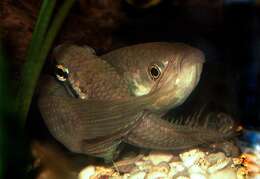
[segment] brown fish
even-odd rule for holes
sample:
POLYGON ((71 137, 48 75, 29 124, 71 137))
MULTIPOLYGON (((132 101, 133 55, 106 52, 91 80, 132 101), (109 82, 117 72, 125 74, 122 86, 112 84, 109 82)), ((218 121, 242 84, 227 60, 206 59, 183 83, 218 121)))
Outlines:
MULTIPOLYGON (((61 45, 54 51, 54 56, 58 64, 56 66, 56 81, 53 77, 43 88, 39 100, 39 108, 46 124, 53 136, 73 152, 82 153, 103 158, 107 161, 111 161, 116 156, 118 147, 123 141, 141 147, 172 150, 193 146, 217 140, 221 140, 225 137, 230 135, 230 129, 222 129, 211 132, 207 127, 207 122, 201 127, 192 124, 191 120, 186 120, 187 125, 174 125, 160 118, 170 109, 182 104, 196 86, 199 80, 204 60, 204 55, 200 50, 184 44, 176 43, 168 43, 156 42, 136 45, 119 49, 111 52, 100 57, 96 56, 93 50, 88 47, 81 47, 73 45, 61 45)), ((195 116, 199 118, 199 114, 195 116)), ((231 126, 232 122, 228 122, 231 126)))

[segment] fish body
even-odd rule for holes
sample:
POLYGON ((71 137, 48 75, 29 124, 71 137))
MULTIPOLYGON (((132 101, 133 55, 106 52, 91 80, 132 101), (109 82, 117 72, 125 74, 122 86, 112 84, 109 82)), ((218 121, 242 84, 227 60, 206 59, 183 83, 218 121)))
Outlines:
MULTIPOLYGON (((81 47, 73 45, 62 45, 56 48, 54 52, 54 57, 57 61, 56 70, 56 78, 51 78, 43 88, 39 100, 39 107, 44 120, 52 135, 69 149, 74 152, 81 153, 103 158, 107 161, 111 161, 117 153, 117 149, 122 142, 129 143, 141 147, 155 149, 173 150, 197 145, 221 139, 229 134, 230 130, 224 129, 208 134, 211 130, 207 128, 207 124, 196 130, 196 125, 189 120, 186 120, 186 125, 171 124, 160 117, 168 111, 168 110, 182 104, 191 93, 198 83, 202 69, 204 59, 204 55, 200 50, 184 44, 176 43, 167 43, 157 42, 130 46, 119 49, 98 57, 90 47, 81 47)), ((196 118, 200 117, 199 113, 196 118)))

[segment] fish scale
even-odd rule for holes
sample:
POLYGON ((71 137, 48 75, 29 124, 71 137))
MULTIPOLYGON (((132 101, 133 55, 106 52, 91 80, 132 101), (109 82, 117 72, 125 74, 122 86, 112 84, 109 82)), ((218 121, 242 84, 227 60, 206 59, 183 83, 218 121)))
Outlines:
POLYGON ((120 78, 117 74, 110 70, 107 70, 107 64, 103 63, 96 63, 96 61, 92 62, 92 61, 86 64, 90 69, 87 70, 83 72, 84 73, 80 72, 79 76, 85 76, 84 81, 79 79, 80 81, 80 87, 82 91, 87 92, 87 95, 89 99, 104 99, 110 100, 108 99, 113 99, 113 97, 114 93, 117 99, 128 97, 129 95, 126 84, 122 82, 119 83, 120 79, 120 78), (95 66, 99 65, 100 67, 95 70, 92 69, 92 65, 95 66), (98 75, 101 73, 103 75, 98 75))

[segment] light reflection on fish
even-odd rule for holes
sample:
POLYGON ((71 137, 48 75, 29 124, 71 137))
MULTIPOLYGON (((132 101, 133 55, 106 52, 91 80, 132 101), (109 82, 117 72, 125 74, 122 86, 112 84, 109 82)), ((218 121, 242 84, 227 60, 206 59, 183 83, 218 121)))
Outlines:
MULTIPOLYGON (((218 141, 229 136, 234 132, 231 128, 233 124, 231 120, 223 118, 221 122, 228 124, 213 131, 207 127, 207 121, 201 124, 195 120, 201 117, 199 112, 189 119, 182 119, 186 125, 171 124, 160 117, 170 109, 182 104, 198 84, 204 60, 204 55, 200 50, 184 44, 155 42, 136 45, 119 49, 98 57, 90 47, 81 47, 74 45, 62 45, 55 49, 54 55, 57 62, 56 80, 52 77, 43 87, 39 100, 39 108, 46 124, 53 136, 73 152, 86 154, 103 158, 107 161, 111 161, 118 154, 117 150, 120 144, 125 142, 141 147, 153 149, 173 150, 196 146, 200 144, 218 141)), ((214 120, 220 119, 216 114, 214 120)))

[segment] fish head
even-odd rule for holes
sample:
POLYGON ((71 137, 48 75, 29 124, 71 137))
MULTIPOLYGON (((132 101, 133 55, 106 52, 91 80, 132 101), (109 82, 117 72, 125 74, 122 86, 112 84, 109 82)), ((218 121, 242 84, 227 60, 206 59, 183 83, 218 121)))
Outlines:
POLYGON ((149 43, 135 45, 119 49, 105 55, 101 57, 110 63, 123 75, 126 80, 133 96, 139 96, 148 95, 156 92, 156 100, 151 100, 156 111, 166 111, 183 103, 198 84, 204 61, 204 53, 198 49, 182 43, 174 43, 155 42, 149 43))
POLYGON ((181 44, 176 44, 176 49, 178 50, 173 51, 172 55, 166 56, 167 65, 161 73, 162 73, 160 78, 153 88, 151 92, 156 91, 160 94, 154 105, 156 109, 163 112, 180 105, 188 98, 199 82, 203 67, 204 59, 205 59, 204 54, 200 50, 187 45, 181 44))
POLYGON ((80 46, 69 44, 61 44, 54 49, 53 54, 53 59, 54 57, 56 63, 54 72, 55 74, 56 79, 63 84, 63 87, 65 87, 69 95, 74 97, 78 97, 82 99, 85 99, 87 95, 85 94, 84 89, 85 85, 84 83, 88 74, 88 70, 86 69, 95 69, 95 68, 89 65, 89 60, 94 61, 98 58, 95 54, 94 50, 91 48, 87 46, 80 46))
POLYGON ((61 44, 54 49, 53 54, 53 58, 55 59, 56 63, 56 67, 55 72, 56 78, 60 81, 69 81, 74 79, 75 78, 80 78, 80 74, 76 77, 72 75, 74 74, 79 74, 85 71, 86 65, 88 59, 92 59, 97 58, 95 54, 94 50, 89 47, 85 46, 80 47, 80 46, 68 44, 61 44))

